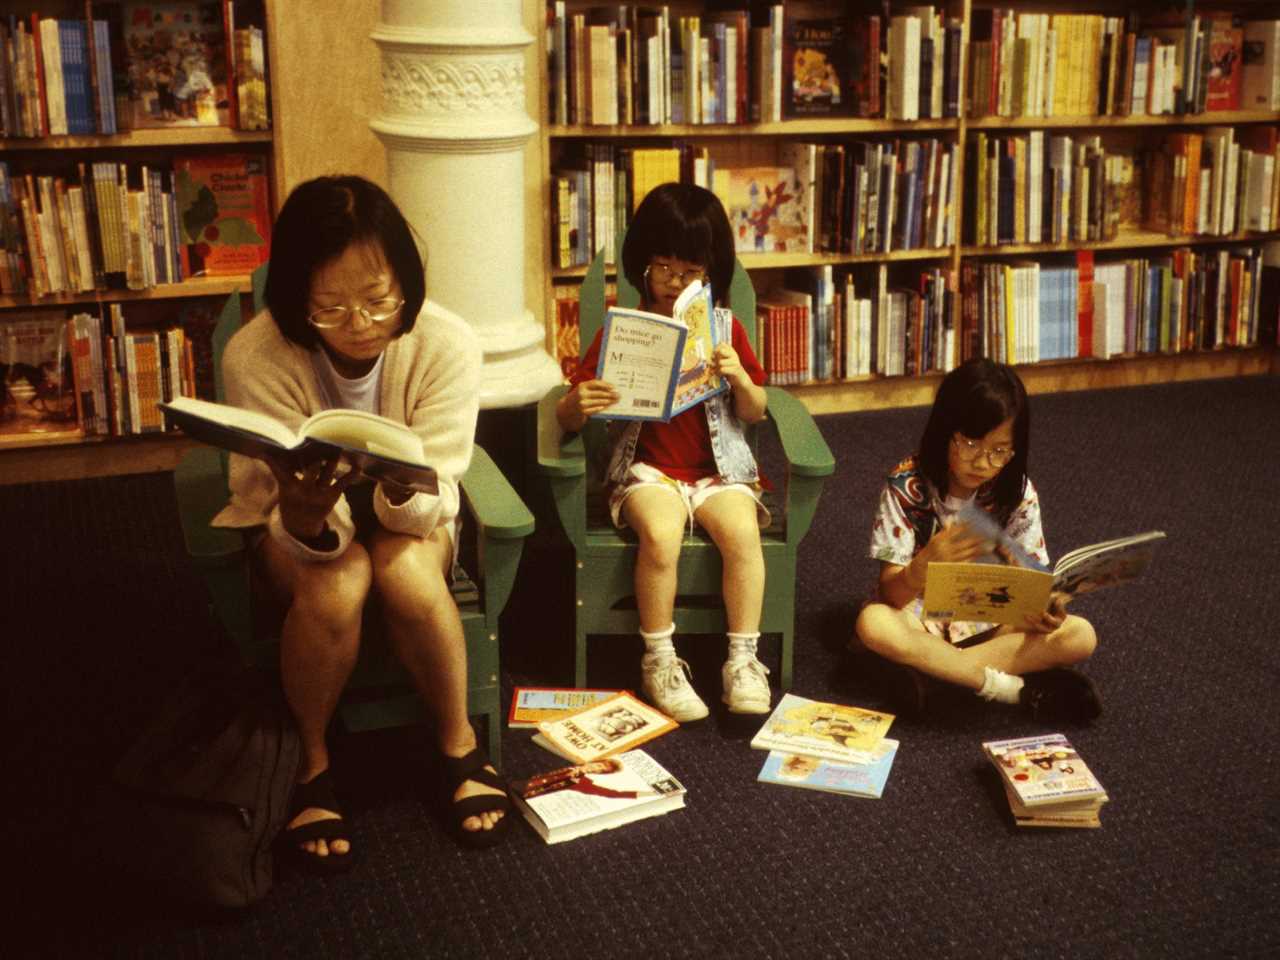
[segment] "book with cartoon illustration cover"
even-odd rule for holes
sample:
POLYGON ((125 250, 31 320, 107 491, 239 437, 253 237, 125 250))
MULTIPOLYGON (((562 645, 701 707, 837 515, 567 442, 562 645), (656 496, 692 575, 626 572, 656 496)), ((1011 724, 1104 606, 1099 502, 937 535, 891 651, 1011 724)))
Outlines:
POLYGON ((788 693, 784 694, 770 716, 751 742, 752 748, 798 754, 847 763, 873 763, 877 759, 876 749, 883 739, 894 719, 892 713, 812 700, 788 693))
POLYGON ((620 692, 611 697, 555 720, 538 722, 539 735, 548 749, 578 763, 604 758, 632 749, 677 727, 676 721, 626 692, 620 692))
POLYGON ((900 741, 885 737, 873 751, 874 759, 869 763, 843 763, 815 757, 771 750, 759 774, 758 781, 780 785, 876 799, 882 796, 900 741))
POLYGON ((847 22, 841 18, 797 20, 788 17, 785 22, 783 100, 783 116, 788 119, 812 116, 852 116, 856 107, 851 91, 850 75, 853 69, 853 47, 847 35, 847 22))
POLYGON ((673 317, 632 308, 610 307, 605 316, 596 377, 611 384, 620 396, 617 402, 594 416, 606 419, 669 421, 674 416, 729 388, 726 380, 711 369, 715 347, 732 335, 717 320, 710 287, 695 279, 676 300, 673 317))
POLYGON ((673 811, 685 806, 685 787, 663 766, 641 749, 633 749, 620 754, 547 771, 526 779, 513 782, 511 793, 517 808, 537 833, 550 845, 673 811))
POLYGON ((1062 803, 1106 799, 1106 791, 1065 735, 1060 732, 1041 735, 984 742, 981 749, 999 772, 1006 787, 1024 807, 1037 809, 1062 803))

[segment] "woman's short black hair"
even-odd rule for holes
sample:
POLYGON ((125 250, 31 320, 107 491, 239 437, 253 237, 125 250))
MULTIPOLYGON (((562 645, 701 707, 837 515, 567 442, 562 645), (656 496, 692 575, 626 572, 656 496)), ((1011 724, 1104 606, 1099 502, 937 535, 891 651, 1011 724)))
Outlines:
POLYGON ((381 251, 398 282, 405 302, 401 312, 400 334, 412 329, 426 296, 423 257, 410 226, 390 196, 379 186, 357 175, 323 176, 301 183, 289 194, 274 224, 265 294, 266 304, 285 337, 308 349, 318 343, 318 334, 308 321, 310 285, 316 270, 342 254, 351 244, 368 243, 381 251))
POLYGON ((724 207, 713 192, 693 184, 670 182, 653 188, 642 200, 627 231, 622 252, 623 271, 628 281, 647 299, 645 272, 654 256, 668 256, 706 267, 716 302, 726 305, 735 264, 735 251, 732 232, 724 207))
POLYGON ((1030 414, 1024 385, 1012 367, 983 358, 976 358, 963 363, 945 376, 939 387, 920 442, 919 457, 920 470, 939 493, 945 496, 949 485, 949 446, 955 433, 975 439, 981 438, 1006 420, 1012 418, 1014 455, 993 481, 997 518, 1005 524, 1024 495, 1029 451, 1030 414))

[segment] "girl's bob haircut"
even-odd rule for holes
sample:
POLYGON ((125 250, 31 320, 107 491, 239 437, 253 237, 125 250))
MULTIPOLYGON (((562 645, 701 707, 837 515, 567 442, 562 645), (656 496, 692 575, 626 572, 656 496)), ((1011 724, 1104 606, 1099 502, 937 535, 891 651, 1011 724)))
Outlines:
POLYGON ((425 276, 423 257, 410 226, 390 196, 379 186, 357 175, 319 177, 298 185, 288 197, 274 225, 265 294, 266 304, 284 336, 308 350, 320 341, 316 330, 308 321, 311 283, 314 272, 355 244, 366 244, 381 252, 399 284, 405 302, 401 312, 400 335, 412 329, 425 299, 425 276))
POLYGON ((627 280, 647 299, 648 293, 645 272, 654 257, 667 256, 703 266, 708 274, 715 299, 722 306, 726 304, 735 264, 735 251, 731 227, 721 202, 710 190, 691 184, 671 182, 653 188, 641 202, 627 231, 622 251, 622 265, 627 280))
POLYGON ((919 460, 922 473, 940 495, 945 495, 949 485, 949 449, 953 436, 958 433, 973 439, 980 439, 1004 421, 1013 418, 1014 455, 992 482, 997 518, 1005 524, 1024 495, 1029 451, 1029 409, 1024 385, 1012 367, 983 358, 968 360, 946 375, 940 385, 920 442, 919 460))

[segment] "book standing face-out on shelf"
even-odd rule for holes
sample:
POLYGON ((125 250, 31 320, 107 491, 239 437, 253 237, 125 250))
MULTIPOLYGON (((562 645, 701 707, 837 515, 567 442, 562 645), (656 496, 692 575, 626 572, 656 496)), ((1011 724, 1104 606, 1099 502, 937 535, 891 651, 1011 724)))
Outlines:
POLYGON ((619 754, 549 771, 512 784, 512 793, 516 806, 537 833, 550 845, 670 812, 685 806, 685 788, 669 771, 642 750, 634 749, 619 754))
POLYGON ((345 464, 371 478, 434 494, 438 492, 436 469, 423 462, 422 439, 404 424, 364 411, 345 409, 323 410, 304 421, 296 433, 269 416, 259 412, 183 396, 159 405, 166 417, 195 439, 261 460, 275 460, 299 469, 313 462, 340 457, 345 464))
POLYGON ((269 259, 271 223, 269 193, 265 158, 252 154, 211 154, 199 156, 181 156, 175 161, 177 214, 180 228, 182 265, 185 276, 245 275, 251 273, 269 259))
POLYGON ((539 722, 558 719, 583 708, 600 702, 624 691, 549 687, 516 687, 513 692, 508 718, 508 727, 512 729, 525 728, 536 729, 539 722))
POLYGON ((713 356, 716 345, 725 338, 718 329, 710 287, 694 280, 676 300, 673 317, 621 307, 610 307, 605 317, 596 377, 611 384, 620 396, 616 403, 595 416, 608 419, 666 420, 727 389, 727 382, 714 371, 713 356))
POLYGON ((842 763, 811 756, 771 750, 757 778, 760 782, 876 799, 882 796, 899 744, 897 740, 885 737, 872 751, 874 759, 867 763, 842 763))
POLYGON ((133 127, 204 126, 224 125, 229 121, 227 59, 223 12, 220 3, 189 0, 126 0, 122 36, 127 48, 130 101, 133 127))
POLYGON ((753 748, 799 754, 840 762, 867 764, 877 761, 876 751, 893 721, 894 716, 885 712, 811 700, 788 693, 782 697, 765 723, 750 743, 753 748))
POLYGON ((605 758, 629 750, 676 728, 678 723, 625 691, 559 719, 538 722, 539 735, 548 749, 577 763, 605 758))
POLYGON ((73 358, 68 348, 66 322, 60 315, 45 310, 0 318, 0 445, 60 441, 82 437, 73 385, 73 358))

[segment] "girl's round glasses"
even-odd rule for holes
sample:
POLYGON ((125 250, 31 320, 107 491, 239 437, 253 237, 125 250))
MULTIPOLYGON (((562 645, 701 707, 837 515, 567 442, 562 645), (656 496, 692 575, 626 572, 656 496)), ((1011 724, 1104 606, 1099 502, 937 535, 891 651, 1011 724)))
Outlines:
POLYGON ((660 285, 667 285, 674 281, 682 288, 695 279, 705 280, 707 275, 704 267, 694 267, 678 272, 666 263, 652 263, 646 268, 645 275, 653 282, 660 285))
POLYGON ((402 299, 390 297, 375 299, 355 308, 341 307, 324 308, 311 313, 307 318, 309 323, 318 328, 331 329, 343 326, 348 320, 351 312, 358 312, 367 320, 373 323, 380 323, 388 321, 398 313, 404 304, 402 299))
POLYGON ((1007 447, 984 448, 976 440, 957 434, 952 439, 960 458, 967 462, 973 461, 981 454, 985 454, 988 462, 997 467, 1004 467, 1014 456, 1015 450, 1007 447))

